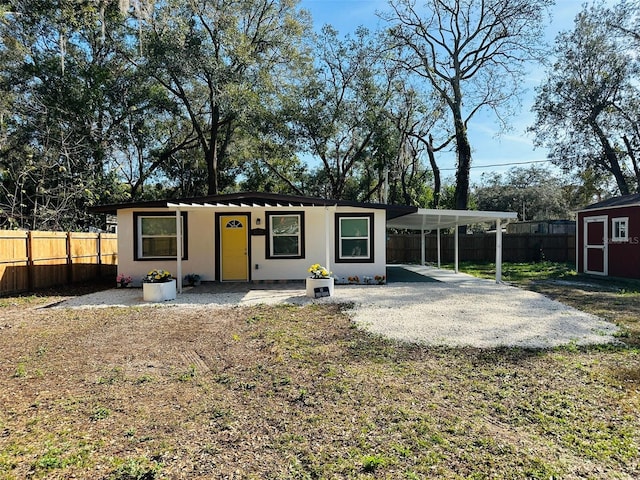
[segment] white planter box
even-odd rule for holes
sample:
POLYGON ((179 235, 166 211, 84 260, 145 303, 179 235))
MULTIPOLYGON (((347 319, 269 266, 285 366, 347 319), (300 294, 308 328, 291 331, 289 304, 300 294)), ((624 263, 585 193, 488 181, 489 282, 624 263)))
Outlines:
POLYGON ((334 291, 334 277, 317 279, 308 277, 310 278, 306 278, 306 296, 313 298, 318 298, 333 295, 334 291))
POLYGON ((143 283, 143 300, 150 302, 159 302, 176 299, 177 292, 176 285, 176 280, 172 279, 171 281, 159 283, 149 283, 147 282, 143 283))

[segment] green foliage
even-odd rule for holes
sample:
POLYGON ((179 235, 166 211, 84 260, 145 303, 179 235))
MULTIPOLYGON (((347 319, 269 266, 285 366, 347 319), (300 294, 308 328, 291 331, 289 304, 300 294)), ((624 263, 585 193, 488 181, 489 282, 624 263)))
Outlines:
POLYGON ((27 376, 27 372, 26 365, 24 362, 19 362, 13 374, 14 379, 15 378, 23 378, 27 376))
POLYGON ((93 409, 92 413, 89 417, 91 421, 96 421, 103 420, 107 418, 111 415, 111 411, 107 408, 106 407, 98 406, 93 409))
POLYGON ((237 188, 235 181, 247 161, 262 157, 266 161, 292 146, 287 138, 283 99, 294 95, 297 74, 308 60, 302 40, 308 29, 308 18, 297 11, 295 1, 265 2, 204 1, 198 4, 173 1, 157 3, 137 2, 131 11, 121 11, 118 2, 47 1, 9 1, 0 23, 0 221, 0 227, 75 230, 96 226, 96 219, 86 215, 86 206, 136 199, 201 195, 213 189, 237 188))
POLYGON ((196 378, 197 376, 197 367, 193 364, 191 364, 186 372, 181 373, 178 377, 178 380, 182 382, 187 382, 192 380, 196 378))
POLYGON ((327 24, 323 29, 316 44, 316 73, 306 81, 299 114, 295 122, 296 129, 307 152, 320 164, 306 189, 307 194, 326 198, 362 200, 380 199, 385 167, 397 154, 398 149, 389 144, 399 132, 394 132, 386 117, 386 109, 391 97, 394 77, 381 52, 382 46, 368 30, 360 28, 354 34, 339 38, 337 31, 327 24))
POLYGON ((474 196, 479 210, 512 211, 517 211, 520 220, 535 220, 566 219, 571 217, 571 212, 582 206, 571 203, 571 199, 566 196, 561 179, 554 176, 550 170, 533 166, 526 168, 513 168, 503 175, 497 174, 483 174, 481 182, 475 189, 474 196))
POLYGON ((161 472, 161 465, 154 461, 153 462, 144 457, 138 457, 136 458, 129 458, 123 463, 119 464, 109 476, 108 480, 151 480, 156 479, 161 472))
MULTIPOLYGON (((46 441, 46 449, 32 464, 31 468, 36 473, 36 477, 47 474, 55 470, 63 470, 70 467, 83 467, 88 463, 92 447, 81 442, 77 445, 73 445, 68 442, 63 442, 53 446, 51 441, 46 441)), ((0 472, 2 471, 0 466, 0 472)))
POLYGON ((362 463, 363 467, 363 471, 368 472, 374 472, 380 468, 385 466, 388 462, 386 458, 380 455, 368 455, 363 458, 362 463))
MULTIPOLYGON (((393 0, 388 35, 362 28, 343 38, 329 25, 318 35, 312 34, 310 18, 296 0, 132 2, 130 10, 117 1, 78 1, 4 0, 0 12, 0 228, 75 230, 100 227, 100 220, 86 213, 87 206, 133 200, 197 196, 241 189, 423 206, 473 207, 473 199, 467 198, 471 146, 466 135, 470 117, 485 107, 498 110, 500 123, 517 97, 522 61, 536 57, 538 26, 549 0, 496 1, 489 11, 486 2, 469 2, 469 16, 435 1, 426 2, 437 15, 424 15, 405 0, 393 0), (460 166, 455 185, 443 189, 435 160, 428 169, 425 153, 452 147, 456 142, 460 166), (458 58, 439 57, 448 49, 435 47, 435 65, 413 60, 430 58, 428 30, 437 28, 439 19, 457 27, 438 29, 446 44, 464 45, 462 50, 450 49, 458 58), (484 37, 484 32, 495 32, 498 24, 502 35, 484 37), (432 131, 440 144, 432 145, 432 131)), ((638 149, 637 104, 637 58, 625 48, 610 50, 634 38, 634 2, 626 2, 617 9, 603 10, 608 21, 599 26, 590 20, 600 9, 586 10, 574 33, 560 37, 559 50, 564 56, 539 94, 538 142, 552 148, 557 163, 581 168, 579 186, 565 193, 579 204, 602 190, 602 176, 632 185, 638 174, 627 162, 638 149), (611 149, 603 156, 585 122, 594 117, 609 138, 611 149), (620 172, 601 158, 619 158, 620 172), (589 97, 603 100, 591 103, 600 110, 586 110, 589 97), (584 86, 576 79, 586 71, 584 86)), ((488 181, 480 203, 497 203, 502 183, 488 181)), ((526 199, 549 198, 550 187, 526 199)))
MULTIPOLYGON (((518 263, 504 262, 502 265, 502 275, 504 281, 521 282, 559 278, 570 277, 575 275, 575 265, 570 263, 562 263, 544 261, 532 263, 518 263)), ((495 278, 495 263, 480 263, 468 261, 459 263, 460 271, 482 278, 490 279, 495 278)), ((443 268, 453 268, 453 264, 443 264, 443 268)))
POLYGON ((640 68, 637 55, 638 30, 637 18, 638 2, 629 2, 610 8, 601 3, 586 4, 576 18, 574 30, 558 34, 554 53, 557 60, 549 69, 545 81, 538 90, 534 110, 537 118, 531 130, 536 133, 536 143, 549 149, 551 161, 567 170, 574 170, 582 174, 592 170, 614 181, 622 195, 633 192, 640 183, 640 173, 637 162, 640 140, 637 118, 639 112, 637 75, 640 68))

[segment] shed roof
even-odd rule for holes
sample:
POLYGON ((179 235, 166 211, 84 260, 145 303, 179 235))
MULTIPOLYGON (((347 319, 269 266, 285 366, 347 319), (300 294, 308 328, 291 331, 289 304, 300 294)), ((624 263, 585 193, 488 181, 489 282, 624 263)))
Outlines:
POLYGON ((605 208, 609 208, 640 205, 640 193, 636 193, 627 195, 609 198, 609 199, 586 206, 580 211, 597 209, 605 208))

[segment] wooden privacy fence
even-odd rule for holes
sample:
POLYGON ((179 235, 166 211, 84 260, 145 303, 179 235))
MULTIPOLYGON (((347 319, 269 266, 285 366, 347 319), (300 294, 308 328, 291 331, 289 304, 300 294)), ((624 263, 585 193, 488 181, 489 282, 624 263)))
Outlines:
POLYGON ((11 231, 1 230, 0 235, 0 295, 32 291, 37 289, 93 280, 102 277, 115 276, 117 268, 117 235, 102 233, 51 232, 39 231, 11 231))
MULTIPOLYGON (((575 262, 575 234, 530 234, 503 234, 503 261, 510 262, 527 262, 545 260, 556 262, 575 262)), ((496 234, 483 234, 459 235, 459 261, 495 262, 496 234)), ((419 263, 421 259, 421 245, 420 234, 392 234, 388 236, 387 249, 387 262, 392 263, 419 263)), ((442 234, 440 239, 441 243, 441 261, 450 263, 454 261, 455 244, 454 235, 442 234)), ((428 233, 425 237, 425 257, 427 262, 437 262, 437 235, 428 233)))

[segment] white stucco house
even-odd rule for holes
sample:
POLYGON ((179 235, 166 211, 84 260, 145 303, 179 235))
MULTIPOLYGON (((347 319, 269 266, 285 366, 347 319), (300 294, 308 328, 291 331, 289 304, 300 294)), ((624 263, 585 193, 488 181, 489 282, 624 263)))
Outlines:
POLYGON ((150 270, 159 268, 167 270, 177 279, 179 290, 184 274, 198 274, 203 281, 236 282, 251 282, 301 280, 307 277, 310 265, 318 263, 329 269, 337 279, 360 278, 386 275, 386 227, 414 229, 436 229, 485 220, 513 219, 516 215, 508 212, 477 212, 417 209, 413 207, 250 192, 171 200, 136 202, 100 206, 90 209, 94 213, 117 214, 118 236, 118 273, 132 276, 135 284, 150 270))

